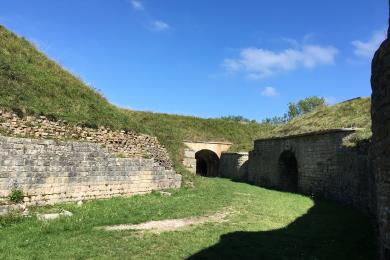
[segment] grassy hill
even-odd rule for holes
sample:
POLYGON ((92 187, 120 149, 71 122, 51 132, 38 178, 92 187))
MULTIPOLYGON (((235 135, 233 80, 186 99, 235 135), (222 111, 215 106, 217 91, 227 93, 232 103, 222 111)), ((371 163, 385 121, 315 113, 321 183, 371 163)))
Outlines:
POLYGON ((30 43, 26 40, 17 36, 0 25, 0 107, 22 114, 44 115, 52 118, 65 120, 70 123, 93 127, 104 126, 116 129, 129 129, 155 136, 167 147, 177 168, 180 167, 180 151, 183 139, 229 141, 234 142, 234 150, 249 150, 254 139, 259 138, 274 127, 268 124, 246 123, 248 124, 220 119, 205 119, 183 116, 131 111, 118 108, 111 104, 100 94, 64 69, 59 65, 40 52, 30 43))
POLYGON ((255 139, 267 136, 274 136, 287 135, 323 129, 345 127, 360 127, 365 129, 353 138, 358 139, 370 137, 370 118, 369 111, 370 99, 360 99, 338 104, 334 106, 321 108, 311 113, 295 119, 284 125, 278 126, 251 122, 245 123, 222 119, 205 119, 193 117, 134 111, 121 109, 111 104, 99 93, 65 70, 59 65, 40 52, 30 43, 26 40, 17 36, 0 25, 0 107, 17 112, 22 115, 28 114, 43 115, 56 119, 65 120, 72 124, 84 125, 92 127, 104 126, 116 129, 128 129, 158 137, 161 143, 167 148, 179 173, 184 171, 180 163, 184 139, 201 140, 230 141, 234 143, 232 150, 239 151, 247 151, 251 149, 255 139))
POLYGON ((371 136, 371 119, 370 112, 371 102, 370 98, 358 98, 352 100, 340 103, 333 106, 321 107, 312 112, 292 120, 285 124, 275 128, 269 134, 269 136, 282 136, 289 135, 334 128, 360 128, 362 129, 348 139, 346 144, 352 145, 357 141, 370 138, 371 136))
POLYGON ((90 125, 105 125, 116 128, 125 126, 129 119, 126 115, 117 108, 107 102, 107 100, 95 91, 86 85, 79 79, 66 71, 60 66, 38 51, 34 46, 24 39, 18 37, 0 25, 0 106, 11 109, 20 113, 35 114, 42 114, 76 123, 90 125))

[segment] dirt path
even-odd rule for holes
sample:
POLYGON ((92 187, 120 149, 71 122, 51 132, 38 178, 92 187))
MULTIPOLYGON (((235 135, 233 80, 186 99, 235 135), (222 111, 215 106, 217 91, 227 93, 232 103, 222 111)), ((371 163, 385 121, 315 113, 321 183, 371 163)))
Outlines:
POLYGON ((108 231, 135 230, 141 230, 139 231, 148 230, 157 233, 169 231, 174 231, 188 226, 199 225, 204 223, 215 222, 220 223, 226 221, 226 217, 232 213, 232 209, 223 209, 223 210, 212 215, 203 216, 186 218, 178 219, 169 219, 157 221, 151 221, 138 224, 125 224, 109 226, 105 226, 98 228, 108 231))

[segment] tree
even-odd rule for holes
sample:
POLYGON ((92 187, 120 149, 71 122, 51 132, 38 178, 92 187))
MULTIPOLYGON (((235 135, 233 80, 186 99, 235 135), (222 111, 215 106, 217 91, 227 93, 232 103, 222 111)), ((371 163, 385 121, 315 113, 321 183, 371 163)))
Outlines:
POLYGON ((300 100, 296 103, 291 102, 288 106, 288 119, 290 120, 298 116, 300 116, 310 112, 321 106, 326 106, 325 98, 321 97, 313 96, 300 100))
POLYGON ((230 121, 241 122, 250 122, 252 121, 242 116, 228 115, 230 116, 225 116, 221 117, 221 119, 230 121))

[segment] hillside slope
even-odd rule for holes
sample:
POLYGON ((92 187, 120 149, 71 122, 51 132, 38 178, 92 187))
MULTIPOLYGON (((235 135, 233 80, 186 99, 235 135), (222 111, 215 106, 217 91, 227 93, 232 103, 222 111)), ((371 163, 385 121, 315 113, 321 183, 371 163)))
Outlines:
POLYGON ((371 138, 371 119, 370 112, 371 102, 370 98, 357 98, 352 100, 336 104, 336 105, 319 108, 312 112, 294 119, 289 122, 274 129, 267 136, 282 136, 289 135, 334 128, 361 128, 361 130, 348 141, 354 142, 363 139, 371 138))
POLYGON ((14 111, 22 115, 26 114, 43 115, 56 119, 65 120, 73 124, 84 125, 92 127, 104 126, 116 129, 128 129, 158 137, 161 143, 166 146, 177 168, 180 167, 180 153, 183 139, 204 140, 227 140, 233 142, 235 150, 250 150, 253 140, 262 136, 274 127, 270 125, 251 123, 246 124, 220 119, 210 119, 153 113, 131 111, 118 108, 108 102, 105 98, 36 49, 33 45, 26 40, 17 36, 0 25, 0 108, 14 111))
POLYGON ((56 119, 65 120, 72 124, 84 125, 92 127, 104 126, 116 129, 127 129, 146 134, 157 136, 160 141, 168 150, 178 172, 185 172, 180 164, 184 139, 199 140, 229 141, 234 143, 232 150, 237 151, 249 151, 253 146, 253 140, 269 136, 279 136, 339 127, 359 127, 365 129, 351 139, 359 140, 370 137, 370 115, 369 111, 370 99, 358 99, 338 104, 334 106, 320 108, 313 112, 295 119, 284 125, 277 126, 269 124, 247 123, 236 122, 223 119, 206 119, 184 116, 134 111, 121 109, 109 103, 104 97, 40 52, 30 43, 26 40, 17 36, 0 25, 0 108, 14 111, 22 115, 26 114, 43 115, 56 119))
POLYGON ((117 108, 109 103, 105 98, 89 87, 85 85, 82 81, 66 71, 60 66, 49 59, 26 40, 18 37, 0 25, 0 107, 9 108, 20 113, 37 114, 43 114, 54 118, 61 119, 80 124, 93 125, 105 125, 117 128, 125 126, 128 120, 127 116, 117 108))

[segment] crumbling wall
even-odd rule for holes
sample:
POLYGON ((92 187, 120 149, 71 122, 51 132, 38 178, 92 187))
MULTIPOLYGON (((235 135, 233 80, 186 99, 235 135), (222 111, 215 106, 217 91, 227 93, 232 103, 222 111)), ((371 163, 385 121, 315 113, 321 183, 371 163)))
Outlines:
POLYGON ((377 214, 377 221, 379 237, 380 255, 380 259, 390 259, 390 40, 386 39, 374 56, 372 64, 372 75, 371 79, 372 91, 372 131, 373 133, 371 155, 376 184, 377 214))
POLYGON ((60 202, 113 197, 118 196, 148 193, 153 190, 181 187, 181 176, 173 171, 161 166, 152 159, 134 158, 119 158, 100 145, 91 143, 6 137, 0 136, 0 204, 10 204, 8 197, 12 189, 22 190, 25 196, 23 201, 27 205, 38 205, 51 204, 60 202))
POLYGON ((72 140, 83 141, 101 144, 111 152, 117 154, 122 157, 136 158, 152 158, 162 166, 168 169, 172 169, 172 164, 166 149, 161 145, 156 137, 140 134, 130 131, 114 131, 103 127, 96 129, 68 124, 64 121, 52 121, 43 116, 39 117, 28 116, 21 118, 15 114, 5 111, 0 110, 0 133, 7 136, 22 137, 42 139, 67 140, 72 140))

